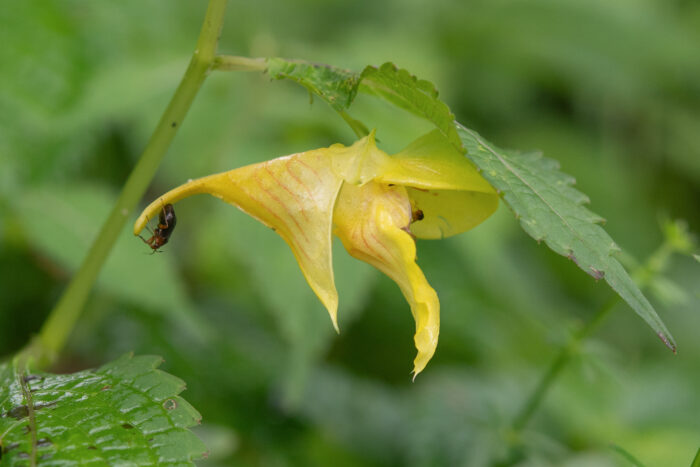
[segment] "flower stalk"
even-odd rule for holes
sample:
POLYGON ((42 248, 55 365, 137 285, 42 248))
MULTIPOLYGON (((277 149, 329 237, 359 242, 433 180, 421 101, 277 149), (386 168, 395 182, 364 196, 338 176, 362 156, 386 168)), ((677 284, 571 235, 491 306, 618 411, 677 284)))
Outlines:
MULTIPOLYGON (((502 465, 514 465, 519 454, 520 433, 524 430, 563 371, 572 359, 578 354, 585 339, 592 334, 611 313, 619 302, 619 296, 615 295, 598 309, 591 320, 569 338, 568 342, 562 347, 547 368, 513 420, 509 434, 509 438, 514 440, 508 461, 502 465)), ((644 264, 636 267, 632 274, 642 291, 657 276, 663 272, 666 267, 671 256, 675 253, 687 253, 691 247, 667 235, 665 241, 649 256, 644 264)))
POLYGON ((138 162, 129 176, 109 216, 101 228, 86 257, 41 329, 40 333, 23 353, 34 360, 34 366, 43 367, 50 365, 57 357, 78 320, 99 273, 125 224, 145 192, 206 77, 212 68, 223 23, 227 0, 210 0, 198 40, 187 70, 151 137, 138 162))
POLYGON ((258 71, 262 72, 266 70, 267 66, 267 60, 264 58, 254 58, 226 55, 217 55, 214 59, 212 66, 212 69, 219 71, 258 71))

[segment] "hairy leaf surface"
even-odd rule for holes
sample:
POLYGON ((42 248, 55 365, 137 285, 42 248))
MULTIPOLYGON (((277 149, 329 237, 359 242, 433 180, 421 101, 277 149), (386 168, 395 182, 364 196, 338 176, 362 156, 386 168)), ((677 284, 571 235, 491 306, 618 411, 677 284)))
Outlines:
POLYGON ((98 369, 63 375, 25 372, 20 365, 7 363, 0 366, 0 461, 3 466, 48 464, 55 465, 194 465, 193 460, 202 457, 206 451, 205 445, 187 428, 199 423, 201 417, 193 407, 178 395, 185 387, 185 383, 178 378, 156 369, 163 360, 159 357, 126 355, 98 369))

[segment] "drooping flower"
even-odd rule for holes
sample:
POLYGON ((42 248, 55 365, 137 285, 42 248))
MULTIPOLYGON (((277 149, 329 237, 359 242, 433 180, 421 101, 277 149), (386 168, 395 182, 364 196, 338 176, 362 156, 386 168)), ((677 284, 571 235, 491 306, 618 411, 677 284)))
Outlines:
POLYGON ((289 245, 309 285, 329 312, 334 327, 338 330, 337 321, 338 297, 334 282, 331 252, 331 234, 337 235, 351 255, 374 266, 396 282, 409 304, 416 323, 415 344, 418 352, 414 362, 414 376, 422 371, 435 352, 439 331, 439 303, 437 295, 416 263, 415 238, 438 239, 469 230, 490 216, 498 206, 498 195, 466 158, 452 147, 438 131, 433 131, 415 141, 399 153, 390 156, 376 147, 374 132, 348 147, 340 144, 287 156, 190 181, 159 197, 145 209, 135 223, 134 232, 137 236, 151 218, 157 217, 163 206, 195 194, 208 193, 241 209, 277 232, 289 245))

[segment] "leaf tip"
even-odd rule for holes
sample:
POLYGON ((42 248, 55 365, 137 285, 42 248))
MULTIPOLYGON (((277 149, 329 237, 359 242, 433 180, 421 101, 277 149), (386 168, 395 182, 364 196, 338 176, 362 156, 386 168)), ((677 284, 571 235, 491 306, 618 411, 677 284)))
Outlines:
POLYGON ((672 351, 674 355, 677 355, 677 347, 675 343, 666 334, 662 332, 657 332, 657 336, 659 337, 666 347, 667 347, 672 351))

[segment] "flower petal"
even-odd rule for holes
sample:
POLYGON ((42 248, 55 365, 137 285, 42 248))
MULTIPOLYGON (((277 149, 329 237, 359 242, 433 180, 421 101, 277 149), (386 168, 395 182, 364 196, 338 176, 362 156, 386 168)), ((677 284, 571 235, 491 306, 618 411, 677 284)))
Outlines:
POLYGON ((478 225, 490 216, 497 208, 499 199, 497 195, 471 191, 441 190, 422 190, 408 187, 407 190, 414 212, 420 211, 422 215, 422 220, 414 222, 411 226, 411 233, 422 239, 440 239, 464 232, 478 225))
POLYGON ((334 233, 340 238, 348 252, 353 256, 370 264, 384 273, 397 283, 409 304, 416 323, 415 343, 418 353, 414 361, 414 377, 423 370, 433 355, 437 346, 439 331, 439 303, 437 295, 429 284, 415 261, 416 257, 415 241, 407 231, 412 218, 411 206, 406 189, 400 186, 389 186, 374 182, 360 186, 345 183, 341 189, 334 213, 334 233))
POLYGON ((411 232, 419 238, 433 239, 447 237, 469 230, 489 217, 497 209, 499 197, 491 186, 478 172, 475 166, 452 146, 439 131, 435 130, 416 140, 399 153, 391 156, 391 164, 384 165, 384 170, 375 180, 388 184, 404 185, 409 188, 408 192, 411 199, 414 211, 421 210, 424 218, 411 226, 411 232))
POLYGON ((336 331, 338 299, 332 267, 331 238, 332 213, 336 198, 343 180, 332 167, 333 155, 342 154, 351 149, 338 145, 331 147, 300 153, 194 180, 174 189, 157 199, 146 208, 135 224, 134 233, 138 235, 150 218, 157 217, 162 206, 195 194, 207 193, 232 204, 274 230, 285 240, 292 250, 308 283, 329 312, 336 331))

